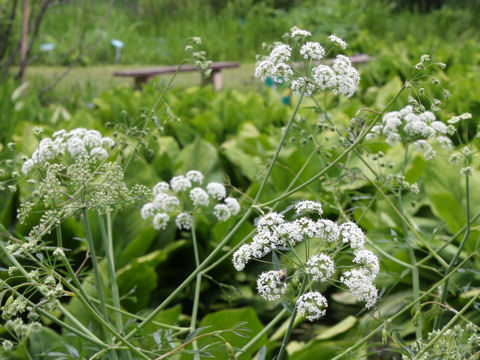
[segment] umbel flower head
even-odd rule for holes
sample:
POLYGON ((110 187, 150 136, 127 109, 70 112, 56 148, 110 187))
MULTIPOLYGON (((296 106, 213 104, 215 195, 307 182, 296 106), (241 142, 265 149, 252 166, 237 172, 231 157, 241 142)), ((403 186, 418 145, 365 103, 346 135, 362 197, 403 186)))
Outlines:
POLYGON ((360 80, 360 76, 347 57, 343 55, 337 55, 331 66, 321 62, 331 49, 335 46, 346 50, 347 43, 335 35, 330 35, 329 39, 332 45, 326 50, 320 43, 306 40, 312 35, 308 31, 293 27, 289 36, 289 43, 275 43, 269 54, 258 61, 256 67, 255 76, 263 81, 267 78, 273 78, 275 81, 289 83, 294 93, 299 94, 303 93, 308 97, 319 91, 332 91, 335 95, 339 94, 350 98, 355 92, 360 80), (302 59, 308 65, 300 69, 294 58, 302 59))
POLYGON ((203 187, 204 177, 202 173, 196 170, 192 170, 183 175, 179 175, 172 178, 169 183, 163 181, 156 184, 152 190, 153 196, 153 200, 145 204, 141 210, 141 216, 145 219, 153 218, 153 225, 155 229, 162 230, 166 228, 171 218, 175 218, 175 223, 178 229, 183 230, 190 230, 193 223, 193 213, 197 211, 211 211, 216 218, 221 221, 225 221, 238 214, 241 208, 237 200, 231 197, 227 197, 227 193, 223 184, 212 182, 203 187))
POLYGON ((418 150, 424 153, 425 158, 429 159, 434 158, 436 154, 429 141, 434 141, 438 143, 445 149, 450 149, 452 145, 451 140, 446 136, 455 132, 454 126, 448 126, 442 122, 437 120, 435 116, 432 112, 428 111, 416 113, 411 105, 409 105, 400 110, 387 113, 383 116, 382 123, 374 126, 371 131, 367 136, 367 140, 384 137, 390 145, 400 142, 407 144, 412 144, 418 150))
POLYGON ((377 256, 365 247, 366 238, 363 232, 354 222, 348 222, 338 225, 329 219, 322 219, 323 209, 319 202, 309 201, 298 201, 293 208, 295 213, 291 221, 287 220, 285 214, 272 212, 260 218, 256 224, 256 231, 250 243, 244 244, 233 254, 233 266, 241 272, 251 260, 261 259, 273 251, 279 260, 277 267, 287 266, 288 270, 283 269, 262 272, 257 281, 257 292, 268 301, 280 300, 286 292, 294 277, 303 277, 307 285, 306 290, 296 301, 297 310, 312 321, 325 315, 328 305, 326 297, 316 290, 316 284, 329 283, 343 287, 368 308, 374 307, 378 294, 374 281, 379 271, 379 262, 377 256), (298 244, 304 247, 301 252, 296 250, 298 244), (295 252, 294 256, 288 253, 295 252))
POLYGON ((56 162, 62 156, 73 159, 84 156, 89 156, 93 159, 100 160, 105 160, 108 156, 108 150, 112 148, 115 144, 114 140, 108 137, 103 137, 99 131, 95 130, 89 130, 82 128, 77 128, 70 131, 60 130, 52 134, 52 138, 47 137, 42 139, 30 158, 23 163, 22 172, 26 175, 37 165, 41 166, 47 163, 56 162))

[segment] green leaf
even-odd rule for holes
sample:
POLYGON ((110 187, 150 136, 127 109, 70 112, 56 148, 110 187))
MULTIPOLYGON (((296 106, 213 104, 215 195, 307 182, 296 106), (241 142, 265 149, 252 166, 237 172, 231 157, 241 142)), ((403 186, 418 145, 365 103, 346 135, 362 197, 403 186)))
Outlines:
POLYGON ((315 339, 320 340, 328 339, 334 337, 347 331, 353 327, 356 323, 358 319, 354 316, 349 316, 347 317, 337 324, 322 331, 321 331, 319 335, 315 336, 315 339))
MULTIPOLYGON (((217 312, 206 315, 201 321, 200 326, 210 326, 211 328, 207 330, 207 332, 230 329, 239 323, 246 322, 244 326, 252 332, 246 333, 247 337, 242 337, 229 332, 222 333, 221 336, 225 338, 232 346, 240 348, 248 343, 249 340, 264 328, 253 308, 248 307, 246 308, 221 310, 217 312)), ((246 352, 241 355, 238 359, 251 359, 254 352, 267 343, 267 338, 265 334, 246 352)), ((228 352, 223 345, 211 350, 217 360, 223 359, 228 360, 229 358, 228 352)), ((200 348, 213 341, 212 337, 199 340, 199 346, 200 348)))
POLYGON ((176 165, 177 171, 180 173, 185 173, 190 170, 194 169, 202 172, 205 174, 209 174, 218 164, 218 155, 214 146, 208 142, 197 136, 193 143, 189 144, 183 149, 179 153, 176 165))

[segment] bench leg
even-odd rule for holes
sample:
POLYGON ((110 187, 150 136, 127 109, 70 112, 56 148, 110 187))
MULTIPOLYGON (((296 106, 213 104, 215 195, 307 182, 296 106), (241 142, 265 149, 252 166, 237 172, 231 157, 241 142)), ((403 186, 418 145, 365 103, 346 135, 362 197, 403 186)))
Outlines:
POLYGON ((134 89, 139 90, 141 90, 142 86, 148 82, 149 78, 148 76, 138 76, 134 78, 134 89))
POLYGON ((203 84, 205 85, 212 84, 215 90, 217 91, 221 90, 223 85, 222 80, 221 70, 213 70, 212 71, 209 77, 203 80, 203 84))

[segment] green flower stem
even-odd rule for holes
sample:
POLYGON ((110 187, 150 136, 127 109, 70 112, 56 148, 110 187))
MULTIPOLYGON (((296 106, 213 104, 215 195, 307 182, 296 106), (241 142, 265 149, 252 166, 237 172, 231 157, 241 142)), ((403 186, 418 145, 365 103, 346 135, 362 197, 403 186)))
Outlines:
POLYGON ((244 354, 251 347, 262 337, 276 325, 283 317, 285 315, 289 312, 284 308, 257 334, 244 346, 236 354, 237 357, 241 356, 243 352, 244 354))
POLYGON ((98 293, 100 301, 100 306, 102 314, 104 319, 108 321, 108 312, 107 314, 105 295, 103 287, 103 283, 98 264, 93 240, 92 236, 91 229, 86 209, 83 209, 83 218, 86 235, 88 245, 96 282, 96 286, 98 293))
MULTIPOLYGON (((295 320, 297 313, 297 307, 295 303, 291 314, 290 321, 285 334, 278 354, 276 360, 282 360, 286 349, 287 344, 290 338, 291 332, 294 326, 295 320)), ((304 276, 303 278, 301 287, 297 296, 297 300, 299 297, 303 292, 305 288, 306 284, 306 277, 304 276)))
MULTIPOLYGON (((98 264, 90 225, 88 218, 87 210, 83 208, 83 216, 84 226, 86 234, 87 242, 91 257, 94 275, 95 277, 97 290, 100 301, 100 309, 103 316, 104 322, 109 322, 108 314, 106 306, 106 299, 103 287, 103 283, 98 264)), ((106 337, 109 343, 113 343, 113 339, 110 333, 104 331, 106 337)), ((112 352, 108 356, 114 360, 117 359, 116 353, 112 352)), ((95 316, 98 315, 93 307, 92 309, 94 317, 103 318, 100 316, 95 316)), ((90 305, 86 299, 82 302, 90 308, 90 305)), ((80 296, 79 299, 83 299, 80 296)))
MULTIPOLYGON (((474 252, 468 256, 451 272, 445 277, 432 286, 421 295, 418 299, 414 299, 411 303, 404 307, 404 308, 385 321, 391 322, 410 310, 410 307, 414 305, 436 291, 437 291, 438 287, 442 285, 453 273, 464 265, 470 259, 478 254, 478 252, 474 252)), ((353 345, 346 349, 342 352, 331 359, 332 360, 337 360, 344 359, 346 355, 355 350, 377 334, 385 326, 384 322, 378 326, 353 345)))
MULTIPOLYGON (((413 295, 414 301, 420 297, 420 280, 416 257, 414 251, 413 247, 409 245, 408 250, 409 255, 411 264, 413 295)), ((415 310, 418 315, 416 327, 416 339, 420 341, 423 337, 423 318, 422 314, 421 303, 417 302, 415 306, 415 310)), ((408 161, 408 157, 409 143, 406 143, 405 146, 404 159, 403 161, 401 174, 403 178, 406 172, 406 168, 408 161)), ((403 208, 401 191, 399 188, 398 195, 398 208, 400 213, 404 216, 404 208, 403 208)), ((402 217, 402 223, 403 230, 406 240, 408 237, 408 225, 403 219, 407 219, 404 217, 402 217)))
POLYGON ((286 127, 284 131, 279 144, 270 163, 266 174, 263 180, 254 200, 253 205, 257 204, 262 193, 267 183, 273 169, 274 165, 275 165, 281 150, 286 140, 289 131, 295 119, 295 117, 299 109, 301 103, 303 99, 305 90, 302 92, 294 110, 286 127))
MULTIPOLYGON (((118 286, 116 276, 113 247, 112 226, 111 213, 107 209, 106 214, 107 224, 105 230, 105 225, 100 215, 98 217, 103 240, 103 243, 106 255, 111 288, 112 298, 114 307, 121 309, 120 299, 118 286)), ((123 333, 123 322, 122 317, 120 312, 116 311, 114 315, 116 327, 120 333, 123 333)))
MULTIPOLYGON (((176 330, 180 332, 186 332, 190 330, 190 327, 183 327, 171 325, 156 321, 152 321, 152 324, 160 327, 165 328, 176 330)), ((129 317, 132 318, 143 321, 144 319, 143 317, 129 312, 122 309, 119 309, 111 305, 107 304, 107 308, 111 310, 119 312, 124 315, 129 317)), ((92 296, 88 296, 88 299, 92 302, 99 303, 99 300, 91 297, 92 296)))
MULTIPOLYGON (((456 252, 450 262, 446 270, 446 274, 449 274, 457 261, 467 241, 470 234, 471 229, 470 208, 470 186, 469 175, 465 174, 466 201, 466 221, 465 232, 461 242, 456 252)), ((441 293, 439 302, 443 304, 446 300, 447 296, 449 281, 447 280, 444 284, 441 293)), ((437 329, 441 322, 443 316, 443 312, 440 312, 436 317, 434 321, 433 329, 437 329)), ((466 161, 466 166, 469 166, 469 161, 468 157, 466 161)))
POLYGON ((377 115, 370 125, 366 128, 364 132, 360 134, 354 142, 347 148, 334 160, 330 163, 322 170, 317 174, 313 176, 302 184, 288 191, 286 191, 282 194, 271 200, 264 203, 257 205, 261 207, 267 206, 275 203, 288 197, 294 193, 304 188, 322 176, 343 159, 347 155, 351 153, 366 136, 370 131, 376 124, 381 116, 385 113, 401 94, 405 88, 405 84, 394 97, 390 101, 381 112, 377 114, 377 115))
MULTIPOLYGON (((236 232, 240 228, 253 212, 251 207, 246 211, 242 217, 225 237, 217 246, 203 261, 165 300, 146 317, 144 321, 143 321, 124 338, 129 339, 145 326, 173 300, 193 279, 211 263, 214 258, 229 241, 236 232)), ((303 95, 302 95, 297 104, 275 153, 274 157, 271 162, 266 175, 252 205, 254 207, 257 203, 264 189, 273 167, 278 157, 280 150, 284 143, 291 125, 299 108, 303 95)))
MULTIPOLYGON (((445 325, 441 331, 431 339, 413 359, 414 360, 418 359, 422 359, 422 355, 431 347, 432 347, 439 338, 450 328, 451 328, 458 319, 458 318, 462 316, 464 312, 470 308, 480 296, 480 293, 477 293, 461 310, 457 312, 455 316, 453 316, 451 320, 445 325)), ((446 281, 444 284, 448 283, 446 281)))
MULTIPOLYGON (((191 318, 190 327, 192 331, 195 330, 196 326, 198 310, 200 293, 201 287, 202 274, 200 271, 196 276, 195 290, 194 295, 194 299, 191 318)), ((194 252, 195 262, 196 267, 198 268, 200 264, 199 254, 198 251, 198 247, 194 222, 192 222, 192 239, 194 252)), ((198 350, 198 345, 195 340, 192 344, 193 349, 196 353, 198 350)))

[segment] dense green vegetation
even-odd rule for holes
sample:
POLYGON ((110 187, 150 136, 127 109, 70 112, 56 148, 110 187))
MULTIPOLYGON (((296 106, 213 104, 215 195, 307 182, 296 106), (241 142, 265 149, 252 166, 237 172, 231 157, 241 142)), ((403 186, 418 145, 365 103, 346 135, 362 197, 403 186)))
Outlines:
MULTIPOLYGON (((426 10, 397 2, 357 0, 272 2, 264 1, 123 1, 111 6, 105 1, 62 2, 48 10, 37 39, 35 58, 23 86, 10 78, 0 84, 0 160, 2 164, 0 204, 1 241, 25 238, 49 205, 37 202, 24 225, 17 220, 19 204, 33 198, 33 184, 11 174, 22 162, 20 155, 30 156, 40 140, 60 129, 86 128, 99 130, 119 144, 110 158, 123 166, 126 186, 141 184, 151 188, 158 182, 194 169, 202 171, 208 181, 222 182, 243 207, 239 217, 220 223, 210 213, 196 216, 196 239, 187 231, 177 231, 173 223, 160 232, 139 215, 146 198, 142 197, 111 211, 116 273, 123 316, 123 335, 134 330, 140 322, 127 313, 144 318, 165 301, 196 268, 194 243, 198 245, 201 260, 219 248, 215 261, 223 259, 204 272, 199 293, 197 332, 189 332, 196 289, 193 280, 131 340, 138 349, 165 352, 201 334, 221 330, 226 332, 198 339, 195 346, 206 347, 201 358, 232 359, 228 345, 241 349, 274 319, 276 324, 249 347, 240 359, 274 359, 288 328, 291 302, 286 301, 273 305, 255 293, 257 275, 269 267, 256 262, 240 273, 232 267, 230 249, 250 237, 257 217, 274 209, 280 211, 303 199, 319 200, 325 209, 324 217, 338 222, 355 221, 367 234, 368 244, 380 257, 381 271, 376 282, 380 295, 377 308, 368 312, 336 285, 321 285, 329 301, 327 316, 311 324, 300 318, 291 335, 287 348, 290 359, 400 359, 402 355, 415 358, 412 343, 437 328, 480 324, 478 309, 479 284, 478 187, 477 128, 480 111, 480 9, 478 3, 462 4, 451 1, 437 9, 426 10), (83 57, 79 66, 113 65, 116 53, 109 41, 118 38, 125 43, 119 64, 177 64, 183 59, 186 38, 201 35, 209 59, 254 62, 256 53, 264 53, 261 43, 277 40, 294 25, 310 30, 315 40, 323 43, 332 32, 348 41, 347 54, 366 53, 374 60, 358 67, 362 79, 356 93, 350 100, 329 94, 317 101, 305 97, 259 201, 260 205, 322 173, 319 179, 247 216, 247 222, 238 222, 255 198, 299 97, 283 86, 271 88, 245 74, 221 92, 177 79, 182 86, 166 89, 162 78, 138 91, 127 85, 102 85, 68 77, 49 93, 40 91, 53 80, 34 72, 36 66, 65 66, 91 45, 93 50, 83 57), (405 154, 402 144, 392 146, 377 141, 363 142, 345 157, 341 157, 373 117, 357 111, 367 108, 382 113, 416 71, 413 67, 424 53, 447 65, 446 71, 429 71, 442 85, 424 84, 425 92, 417 98, 427 105, 432 98, 442 98, 445 88, 452 94, 436 115, 442 122, 468 111, 474 118, 458 124, 458 136, 453 136, 454 152, 462 151, 466 162, 456 168, 439 148, 437 158, 427 161, 418 151, 405 154), (418 185, 418 193, 405 189, 394 176, 403 171, 405 182, 418 185), (41 53, 37 47, 46 41, 57 45, 52 53, 41 53), (242 321, 249 331, 241 336, 229 331, 242 321), (226 246, 217 248, 237 223, 241 225, 226 246), (412 261, 419 270, 419 284, 414 284, 412 261), (459 169, 472 166, 473 176, 462 174, 459 169), (448 276, 449 287, 438 293, 448 276), (413 303, 421 297, 421 310, 413 303), (39 126, 44 132, 34 136, 39 126)), ((66 219, 57 230, 43 237, 48 246, 55 248, 60 234, 73 269, 83 268, 79 277, 89 295, 99 297, 92 266, 83 264, 90 246, 84 220, 89 219, 107 299, 115 302, 105 245, 104 216, 91 209, 66 219)), ((11 351, 0 351, 0 359, 80 359, 91 357, 99 349, 42 315, 43 328, 28 338, 17 337, 19 345, 11 351)), ((87 311, 81 296, 70 289, 60 300, 67 310, 102 341, 111 342, 100 320, 87 311)), ((12 287, 22 282, 22 274, 7 271, 13 260, 0 250, 1 278, 12 287)), ((402 109, 410 101, 404 91, 387 111, 402 109)), ((191 344, 174 355, 173 359, 193 359, 191 344)), ((51 313, 69 325, 77 325, 57 309, 51 313)), ((2 340, 14 338, 3 322, 0 326, 2 340)), ((0 293, 0 306, 9 302, 10 291, 0 293)), ((459 350, 467 343, 456 329, 459 350)), ((37 260, 26 258, 22 264, 30 268, 37 260)), ((120 360, 126 346, 117 342, 120 360)), ((67 274, 66 266, 57 266, 59 273, 67 274)), ((111 324, 118 320, 109 308, 111 324)), ((443 353, 434 359, 452 359, 443 353)))

